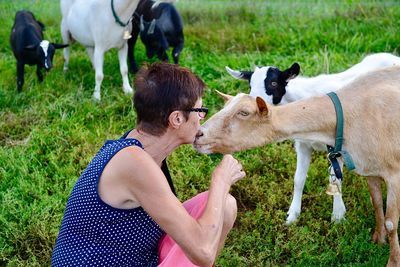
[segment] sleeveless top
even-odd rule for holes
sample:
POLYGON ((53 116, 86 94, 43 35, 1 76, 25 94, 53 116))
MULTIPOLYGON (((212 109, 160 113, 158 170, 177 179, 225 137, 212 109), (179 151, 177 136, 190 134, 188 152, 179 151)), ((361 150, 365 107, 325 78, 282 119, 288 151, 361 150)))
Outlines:
MULTIPOLYGON (((108 140, 93 159, 76 183, 68 200, 60 231, 52 255, 52 266, 158 266, 158 243, 164 232, 141 207, 130 209, 120 209, 112 207, 101 200, 98 191, 99 179, 105 166, 118 151, 129 146, 138 146, 143 148, 140 142, 135 139, 124 139, 129 132, 117 140, 108 140)), ((175 192, 165 159, 162 167, 172 191, 175 192)))

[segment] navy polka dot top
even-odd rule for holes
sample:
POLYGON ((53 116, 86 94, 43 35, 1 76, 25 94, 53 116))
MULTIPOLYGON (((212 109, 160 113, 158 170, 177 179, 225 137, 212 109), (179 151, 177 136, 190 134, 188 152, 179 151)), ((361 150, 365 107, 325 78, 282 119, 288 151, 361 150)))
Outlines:
POLYGON ((116 153, 127 146, 136 146, 143 147, 137 139, 125 139, 126 133, 120 140, 108 140, 100 150, 78 180, 69 198, 60 230, 52 256, 52 266, 157 266, 158 260, 157 245, 163 231, 141 207, 130 209, 120 209, 112 207, 101 200, 98 193, 98 182, 105 166, 116 153))

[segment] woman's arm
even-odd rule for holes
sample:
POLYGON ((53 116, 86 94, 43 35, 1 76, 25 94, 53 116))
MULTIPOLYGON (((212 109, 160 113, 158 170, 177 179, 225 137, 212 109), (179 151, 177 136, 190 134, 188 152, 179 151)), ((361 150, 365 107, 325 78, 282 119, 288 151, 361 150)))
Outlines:
POLYGON ((128 187, 133 197, 160 226, 161 228, 173 238, 182 249, 190 260, 194 263, 201 266, 211 266, 215 259, 217 253, 223 225, 225 204, 231 185, 245 176, 241 164, 230 155, 226 155, 221 162, 216 168, 213 173, 206 207, 202 216, 197 220, 193 219, 188 213, 181 203, 174 195, 171 191, 166 179, 160 168, 148 154, 142 150, 134 147, 130 147, 122 150, 118 158, 118 162, 113 168, 122 179, 121 181, 128 187))

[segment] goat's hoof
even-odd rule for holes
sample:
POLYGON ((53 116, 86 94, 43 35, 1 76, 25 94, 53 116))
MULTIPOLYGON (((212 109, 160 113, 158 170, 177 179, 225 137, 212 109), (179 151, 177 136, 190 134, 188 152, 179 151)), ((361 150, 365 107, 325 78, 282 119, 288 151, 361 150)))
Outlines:
POLYGON ((124 93, 128 95, 129 94, 133 94, 133 90, 130 86, 128 87, 127 87, 123 89, 124 93))
POLYGON ((93 99, 96 101, 100 102, 101 98, 100 92, 94 92, 93 95, 93 99))
POLYGON ((386 242, 386 234, 384 233, 380 233, 379 231, 375 231, 373 235, 372 236, 372 242, 379 244, 385 244, 386 242))
POLYGON ((286 220, 285 225, 289 226, 290 225, 294 224, 296 221, 297 223, 298 217, 300 215, 296 214, 298 215, 294 214, 288 214, 288 216, 286 220))
POLYGON ((332 214, 331 218, 331 222, 337 224, 337 223, 341 223, 346 220, 343 213, 343 215, 332 214))
POLYGON ((400 256, 398 255, 394 256, 390 255, 389 260, 386 266, 387 267, 396 267, 400 266, 400 256))

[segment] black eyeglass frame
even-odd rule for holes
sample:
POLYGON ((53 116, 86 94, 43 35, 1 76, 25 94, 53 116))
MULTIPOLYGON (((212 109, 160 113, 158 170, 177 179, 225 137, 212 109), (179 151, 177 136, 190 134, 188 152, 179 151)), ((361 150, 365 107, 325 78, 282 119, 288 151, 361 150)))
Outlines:
POLYGON ((193 108, 185 110, 183 111, 192 112, 203 113, 205 114, 204 117, 203 117, 199 114, 200 117, 203 118, 205 118, 207 116, 209 109, 206 107, 203 107, 199 108, 193 108))

